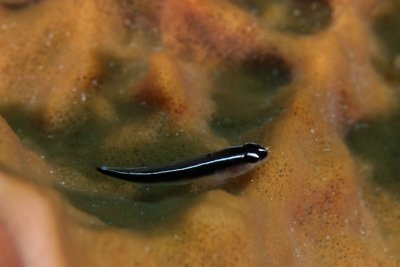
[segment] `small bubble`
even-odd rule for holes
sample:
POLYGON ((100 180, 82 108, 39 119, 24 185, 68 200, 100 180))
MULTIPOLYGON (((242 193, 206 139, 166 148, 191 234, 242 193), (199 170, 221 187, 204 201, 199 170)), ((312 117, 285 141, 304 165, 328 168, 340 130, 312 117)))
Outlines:
POLYGON ((360 234, 362 235, 366 235, 364 234, 366 233, 364 229, 361 228, 360 230, 360 234))
POLYGON ((86 97, 85 93, 81 93, 81 101, 84 102, 85 102, 87 98, 86 97))
POLYGON ((395 68, 400 69, 400 54, 397 54, 394 59, 393 64, 395 68))
POLYGON ((126 26, 130 26, 131 24, 131 20, 128 18, 127 17, 124 21, 124 23, 126 26))
POLYGON ((162 47, 158 46, 154 47, 153 50, 154 52, 158 52, 162 50, 162 47))
POLYGON ((301 15, 301 11, 299 9, 295 9, 295 11, 294 9, 292 13, 293 15, 293 16, 297 17, 301 15))
POLYGON ((311 5, 311 10, 316 10, 318 7, 318 3, 317 2, 313 2, 311 5))

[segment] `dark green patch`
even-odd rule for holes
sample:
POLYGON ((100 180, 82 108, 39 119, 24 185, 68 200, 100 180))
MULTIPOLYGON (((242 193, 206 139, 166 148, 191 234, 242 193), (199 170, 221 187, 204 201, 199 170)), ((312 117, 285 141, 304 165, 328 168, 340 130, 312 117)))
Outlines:
POLYGON ((262 18, 261 21, 265 21, 268 25, 275 25, 276 30, 285 31, 300 34, 312 34, 324 30, 329 24, 331 20, 331 9, 325 1, 321 0, 274 0, 270 1, 260 0, 232 0, 232 2, 245 9, 256 16, 262 18), (268 21, 275 18, 269 18, 262 14, 268 12, 270 8, 278 8, 283 11, 283 16, 279 22, 273 21, 268 21))
POLYGON ((375 32, 379 39, 384 49, 385 54, 379 57, 374 59, 374 63, 378 70, 380 72, 385 76, 387 80, 398 83, 400 80, 400 20, 399 11, 400 13, 400 1, 393 1, 392 4, 393 6, 388 13, 386 13, 377 18, 374 24, 374 28, 375 32))
MULTIPOLYGON (((165 228, 164 225, 168 225, 168 222, 172 220, 176 221, 186 209, 192 205, 198 199, 195 197, 175 197, 167 198, 154 202, 143 202, 136 200, 131 200, 119 197, 107 197, 86 193, 74 191, 67 192, 63 192, 72 204, 82 210, 97 217, 107 224, 117 227, 132 228, 139 230, 151 230, 155 228, 161 229, 165 228)), ((151 195, 152 191, 147 193, 151 195)))
POLYGON ((246 132, 262 125, 273 119, 280 112, 280 108, 276 105, 275 98, 277 91, 280 87, 289 83, 290 79, 289 71, 284 62, 278 59, 270 57, 264 57, 255 59, 237 66, 223 69, 217 72, 214 77, 214 93, 213 98, 216 104, 217 109, 210 124, 213 130, 224 137, 237 141, 246 132))
POLYGON ((349 133, 347 139, 350 147, 355 154, 372 165, 373 167, 373 180, 374 182, 397 195, 400 188, 400 110, 397 113, 389 118, 382 118, 374 121, 358 123, 349 133))

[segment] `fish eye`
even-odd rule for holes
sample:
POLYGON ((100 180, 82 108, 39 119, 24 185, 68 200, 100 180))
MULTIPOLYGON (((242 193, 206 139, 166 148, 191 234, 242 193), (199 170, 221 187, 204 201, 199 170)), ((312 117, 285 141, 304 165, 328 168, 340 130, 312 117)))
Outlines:
POLYGON ((255 153, 246 153, 245 156, 246 161, 250 163, 255 163, 259 161, 260 159, 260 157, 255 153))

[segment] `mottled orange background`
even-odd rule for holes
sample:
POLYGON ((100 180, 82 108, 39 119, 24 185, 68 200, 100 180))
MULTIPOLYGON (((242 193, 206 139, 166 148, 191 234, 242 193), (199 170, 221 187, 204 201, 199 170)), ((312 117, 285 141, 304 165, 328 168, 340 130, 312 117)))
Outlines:
POLYGON ((281 1, 229 0, 91 0, 27 1, 0 0, 0 266, 400 266, 399 140, 400 134, 398 99, 400 79, 400 38, 399 1, 351 0, 287 0, 281 1), (252 172, 213 188, 203 189, 192 185, 155 187, 144 187, 98 174, 95 167, 101 165, 128 166, 159 165, 250 141, 269 147, 270 152, 267 162, 252 172))

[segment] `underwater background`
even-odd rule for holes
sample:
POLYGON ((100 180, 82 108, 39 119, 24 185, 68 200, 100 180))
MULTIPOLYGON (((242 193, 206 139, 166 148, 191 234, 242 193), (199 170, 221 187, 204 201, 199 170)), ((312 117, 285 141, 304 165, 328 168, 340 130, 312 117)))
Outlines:
POLYGON ((399 107, 400 65, 400 1, 356 0, 120 0, 116 1, 94 0, 0 0, 0 248, 0 266, 400 266, 400 111, 399 107), (182 185, 142 186, 103 175, 96 171, 96 166, 157 166, 186 159, 247 142, 257 142, 270 150, 266 163, 253 171, 209 188, 200 188, 193 184, 182 185))

